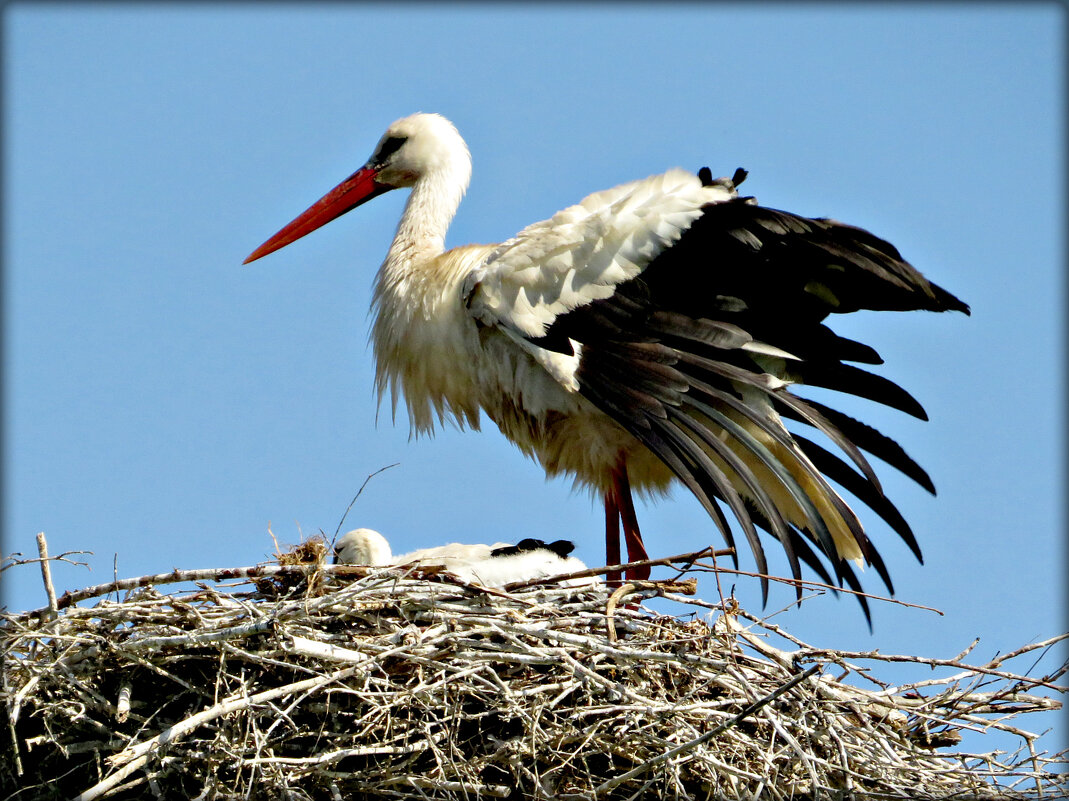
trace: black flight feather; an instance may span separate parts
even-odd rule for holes
[[[815,467],[871,508],[904,540],[919,562],[923,563],[923,556],[919,545],[910,527],[895,505],[884,495],[875,491],[871,484],[838,457],[814,442],[796,433],[794,438]]]
[[[821,414],[852,443],[895,468],[913,480],[932,494],[936,495],[936,489],[928,473],[906,453],[899,443],[870,426],[826,405],[811,399],[806,399],[807,405]],[[792,419],[804,421],[803,417],[792,410],[784,409],[781,413]]]

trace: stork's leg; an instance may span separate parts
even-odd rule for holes
[[[641,561],[649,558],[643,544],[638,524],[625,464],[621,464],[613,472],[613,480],[615,500],[623,527],[623,533],[628,555],[628,561]],[[626,572],[626,579],[647,580],[651,571],[649,566],[630,569]]]
[[[610,565],[620,564],[620,515],[615,486],[605,493],[606,546],[606,563]],[[609,572],[606,579],[613,585],[618,585],[622,574],[618,572]]]

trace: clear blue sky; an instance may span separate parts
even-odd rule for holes
[[[335,527],[367,474],[399,461],[370,483],[345,525],[379,528],[399,550],[452,541],[488,542],[529,536],[574,538],[584,561],[603,561],[602,510],[564,481],[549,482],[492,428],[410,442],[405,417],[376,416],[367,314],[372,276],[386,250],[405,197],[394,192],[255,265],[240,266],[252,249],[365,160],[387,123],[415,111],[439,111],[456,122],[475,156],[473,184],[450,233],[450,244],[500,240],[591,192],[675,166],[751,170],[745,189],[767,205],[862,225],[893,242],[925,273],[973,305],[973,315],[855,315],[838,330],[875,345],[887,361],[881,372],[911,389],[931,414],[927,424],[858,400],[843,407],[897,438],[936,480],[937,499],[885,468],[884,485],[911,522],[926,553],[923,567],[877,519],[865,517],[905,601],[939,607],[946,616],[877,604],[872,635],[852,599],[817,599],[777,619],[812,644],[951,657],[978,636],[977,660],[1064,631],[1064,159],[1063,12],[1052,4],[498,6],[481,3],[461,7],[350,5],[7,5],[5,12],[4,311],[4,551],[33,552],[35,532],[46,531],[52,550],[91,549],[92,570],[56,567],[59,590],[110,580],[115,553],[121,577],[181,568],[253,564],[274,550],[268,527],[284,542]],[[695,500],[679,490],[672,500],[638,510],[652,553],[670,556],[719,540]],[[18,610],[45,601],[36,569],[5,573],[4,600]],[[736,594],[752,611],[761,609],[756,582],[740,578]],[[791,593],[778,589],[768,611],[787,605]]]

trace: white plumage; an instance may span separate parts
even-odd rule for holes
[[[338,539],[335,545],[335,563],[375,566],[397,565],[402,566],[439,567],[468,583],[475,583],[490,587],[499,587],[510,583],[562,575],[586,570],[586,565],[578,559],[569,555],[573,544],[562,541],[547,544],[537,540],[525,540],[515,545],[496,543],[492,545],[455,543],[417,550],[393,557],[388,541],[378,532],[364,527],[350,531]],[[580,586],[599,582],[594,576],[564,580],[565,585]]]
[[[899,386],[845,362],[880,363],[879,355],[866,345],[836,336],[824,323],[829,315],[860,310],[969,310],[964,303],[923,277],[888,243],[859,228],[762,207],[736,191],[746,172],[715,180],[704,167],[697,175],[678,169],[596,193],[499,244],[444,249],[445,233],[471,177],[471,155],[452,123],[437,114],[416,114],[391,124],[367,163],[250,255],[248,262],[279,249],[382,192],[409,186],[412,193],[374,286],[372,335],[380,400],[388,391],[394,410],[403,395],[413,432],[428,433],[445,421],[477,429],[484,412],[518,448],[541,463],[548,475],[567,474],[605,499],[607,561],[618,563],[620,525],[631,561],[647,558],[632,502],[632,488],[657,495],[678,479],[699,499],[731,545],[735,537],[720,504],[734,513],[763,574],[768,571],[757,527],[771,533],[783,546],[795,577],[801,560],[830,582],[823,556],[838,579],[859,587],[849,561],[872,563],[890,588],[890,578],[856,515],[829,482],[837,482],[880,516],[921,556],[911,529],[885,495],[862,450],[869,451],[932,490],[928,475],[892,440],[831,408],[794,396],[792,386],[809,383],[865,397],[923,418],[921,406]],[[811,428],[837,447],[846,460],[786,427],[784,419]],[[635,569],[630,576],[648,577],[648,569]]]
[[[578,307],[612,296],[618,284],[637,277],[656,255],[678,240],[707,204],[729,200],[736,193],[723,185],[703,186],[697,176],[678,168],[665,173],[599,192],[541,222],[530,225],[513,238],[496,247],[483,264],[470,272],[461,287],[472,317],[487,325],[509,328],[527,338],[542,338],[558,317]]]

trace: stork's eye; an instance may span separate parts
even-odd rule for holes
[[[382,142],[373,160],[380,164],[384,163],[407,141],[407,137],[389,137]]]

